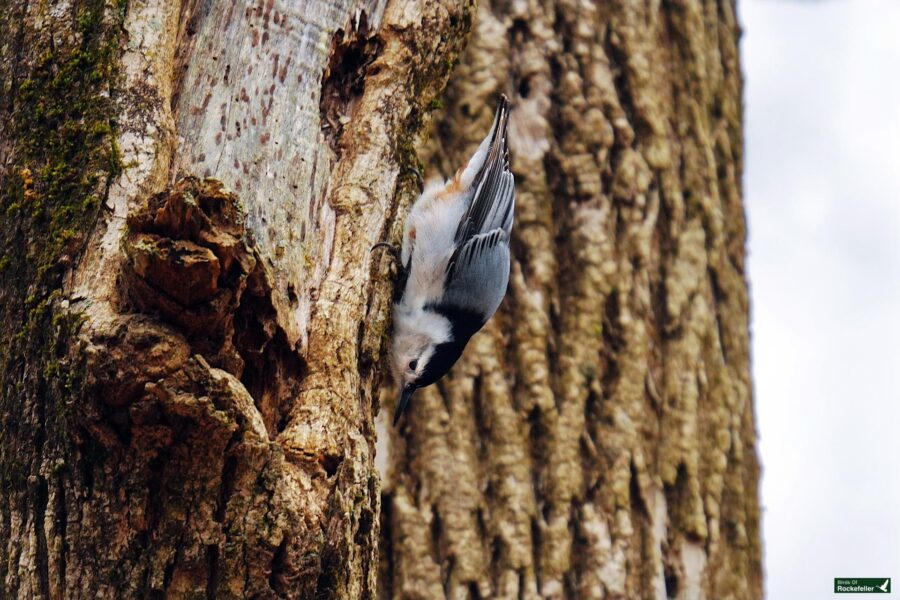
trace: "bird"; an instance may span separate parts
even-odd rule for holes
[[[406,220],[400,253],[386,242],[375,245],[389,247],[400,262],[400,274],[393,304],[392,366],[400,391],[393,418],[395,426],[406,410],[415,391],[440,380],[458,360],[471,337],[482,328],[495,313],[506,293],[510,268],[510,242],[515,210],[515,181],[510,169],[507,136],[510,106],[507,96],[501,94],[491,129],[467,163],[449,180],[432,182],[426,185],[412,207]]]
[[[883,592],[887,592],[890,584],[890,579],[886,579],[884,583],[880,586],[876,586]]]

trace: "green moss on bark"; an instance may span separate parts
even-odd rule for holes
[[[28,276],[29,288],[33,295],[44,295],[57,286],[58,277],[79,251],[95,217],[107,182],[121,171],[121,164],[113,133],[112,84],[115,78],[118,37],[117,27],[104,23],[104,3],[93,0],[76,5],[74,16],[75,41],[70,48],[59,47],[48,38],[45,47],[34,50],[33,62],[27,66],[25,76],[12,82],[13,101],[10,115],[13,165],[3,176],[2,207],[7,222],[2,230],[4,255],[8,260],[7,269],[19,267],[17,275]]]
[[[117,74],[122,8],[110,14],[103,0],[76,1],[64,15],[36,23],[34,16],[14,1],[1,19],[6,42],[0,47],[0,88],[4,96],[0,108],[2,147],[7,163],[0,167],[0,330],[0,419],[4,434],[0,448],[0,485],[7,490],[29,495],[37,522],[46,510],[46,492],[31,495],[32,490],[46,490],[46,477],[63,476],[67,469],[56,450],[68,441],[70,420],[68,408],[79,395],[81,368],[71,345],[82,319],[61,306],[63,277],[80,255],[106,197],[108,184],[121,173],[121,162],[115,141],[114,90]],[[16,595],[1,583],[0,596]],[[39,573],[39,590],[46,585],[46,573]],[[46,569],[46,556],[39,557],[39,570]],[[38,554],[47,553],[38,534]],[[0,582],[7,581],[5,567],[0,567]],[[0,504],[11,501],[5,495]]]
[[[17,63],[4,87],[12,97],[6,116],[12,163],[0,174],[0,209],[4,218],[0,230],[0,269],[5,280],[0,293],[0,322],[9,340],[22,343],[34,333],[36,325],[47,326],[53,311],[48,309],[60,287],[62,275],[78,256],[95,221],[109,182],[121,172],[121,163],[114,135],[114,105],[112,92],[119,50],[118,23],[107,23],[103,1],[91,0],[74,4],[69,32],[33,31],[27,19],[17,24],[16,38],[23,47],[7,46],[11,56],[3,56],[1,60]],[[23,355],[20,343],[0,350],[4,373],[14,367],[13,355]],[[59,39],[70,39],[69,45],[59,43]]]

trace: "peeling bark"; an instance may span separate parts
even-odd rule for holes
[[[391,289],[386,267],[369,256],[368,249],[400,226],[393,218],[415,185],[402,171],[414,158],[411,148],[433,100],[441,91],[470,25],[469,5],[415,0],[233,3],[76,0],[51,4],[14,0],[0,16],[0,193],[5,218],[0,229],[0,322],[3,326],[0,462],[0,596],[7,598],[354,598],[375,596],[380,485],[374,467],[374,399]]]
[[[693,1],[493,2],[480,4],[469,45],[453,75],[426,154],[430,172],[448,176],[467,158],[490,125],[492,100],[502,91],[511,97],[510,146],[518,193],[510,289],[500,313],[473,340],[447,380],[419,392],[404,429],[393,433],[383,502],[383,596],[399,598],[762,598],[756,437],[749,370],[748,295],[744,271],[745,225],[741,201],[742,141],[741,77],[734,1]]]

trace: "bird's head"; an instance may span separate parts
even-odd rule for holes
[[[394,424],[405,410],[415,390],[432,384],[442,377],[452,366],[460,356],[462,349],[453,339],[450,321],[439,313],[421,309],[398,309],[394,315],[395,329],[392,352],[392,358],[394,378],[400,389],[400,395],[394,417]]]

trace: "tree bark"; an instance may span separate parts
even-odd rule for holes
[[[65,0],[53,3],[11,0],[0,14],[0,192],[4,214],[0,228],[0,326],[2,330],[0,408],[0,598],[354,598],[375,596],[380,485],[374,466],[374,396],[389,315],[390,289],[386,259],[372,259],[368,249],[400,226],[397,206],[408,203],[416,182],[402,170],[414,160],[413,142],[449,73],[471,23],[469,4],[427,0],[377,0],[222,2],[154,0]]]
[[[742,167],[741,88],[734,3],[692,0],[481,4],[476,17],[468,4],[422,0],[230,3],[76,0],[52,4],[13,0],[0,15],[0,329],[4,343],[0,351],[0,598],[372,597],[376,594],[377,540],[382,537],[380,592],[386,597],[759,598],[762,594],[755,430],[752,408],[740,177]],[[402,169],[415,163],[416,136],[442,90],[473,18],[475,29],[425,153],[430,172],[452,174],[487,130],[497,92],[513,97],[510,139],[519,192],[509,299],[445,382],[419,393],[405,427],[391,434],[390,473],[383,497],[374,467],[374,401],[389,322],[388,260],[367,254],[375,241],[396,239],[416,182]]]
[[[452,77],[427,150],[429,171],[447,175],[464,162],[489,127],[494,100],[501,91],[511,96],[510,146],[518,193],[510,289],[503,306],[444,381],[417,394],[406,427],[393,433],[382,510],[382,592],[386,598],[762,598],[758,465],[749,365],[748,294],[744,268],[745,226],[741,195],[742,149],[742,85],[738,53],[739,30],[733,0],[496,2],[479,5],[468,47]]]

